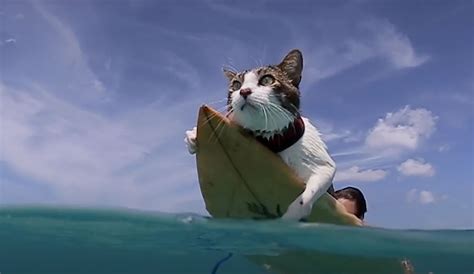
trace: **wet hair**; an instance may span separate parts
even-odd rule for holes
[[[367,211],[367,207],[365,198],[362,192],[358,189],[354,187],[345,187],[347,188],[340,189],[335,192],[334,197],[337,199],[343,198],[349,200],[354,201],[356,205],[356,214],[355,214],[358,218],[363,219],[365,214]]]

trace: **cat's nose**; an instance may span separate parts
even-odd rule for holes
[[[250,88],[244,88],[240,90],[240,94],[245,100],[252,92]]]

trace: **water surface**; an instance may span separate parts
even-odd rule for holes
[[[283,273],[287,274],[310,273],[403,273],[400,262],[407,258],[415,268],[415,273],[474,273],[474,230],[393,230],[373,228],[358,228],[317,224],[291,224],[275,221],[216,220],[189,214],[174,215],[124,210],[85,209],[76,208],[3,207],[0,211],[0,273],[170,273],[211,273],[226,274]]]

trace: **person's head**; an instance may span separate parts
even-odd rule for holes
[[[367,211],[366,201],[363,194],[359,189],[352,187],[346,187],[335,192],[334,197],[342,204],[343,204],[347,211],[362,220],[364,219],[364,216]]]

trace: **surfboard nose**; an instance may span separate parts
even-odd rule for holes
[[[200,113],[202,112],[203,114],[206,113],[210,112],[212,110],[205,104],[201,105],[201,106],[199,110],[199,114]]]
[[[228,117],[224,117],[223,114],[205,104],[204,104],[200,107],[198,117],[198,125],[202,124],[203,123],[208,123],[211,121],[209,120],[217,119],[217,120],[222,119],[226,121],[228,121]],[[220,117],[219,119],[216,118]],[[199,125],[198,127],[199,130]]]

